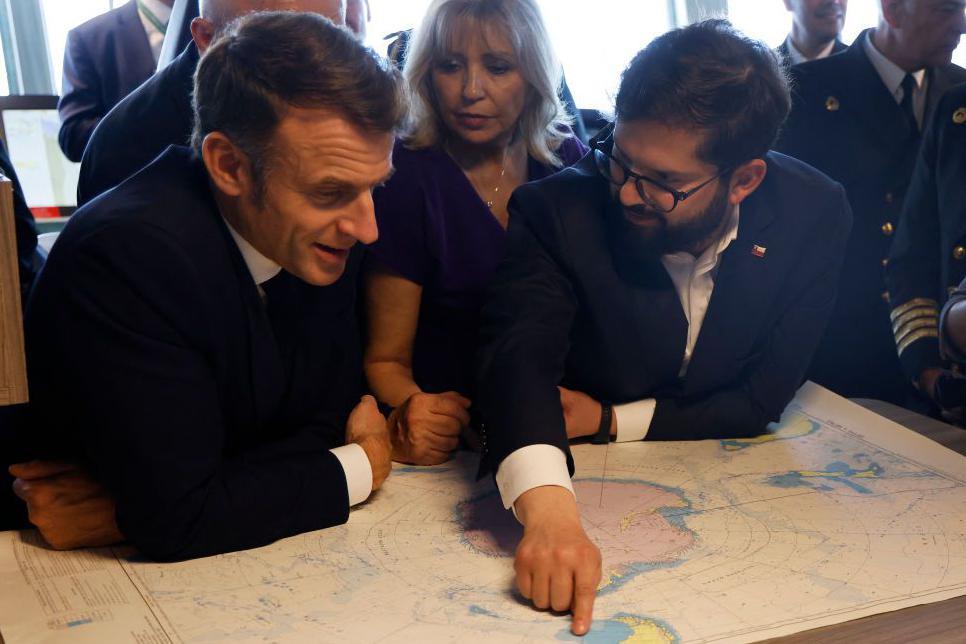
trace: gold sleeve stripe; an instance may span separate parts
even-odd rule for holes
[[[924,309],[915,309],[898,319],[894,321],[892,326],[894,334],[897,338],[902,333],[903,329],[907,327],[913,322],[924,319],[933,319],[938,326],[939,311],[934,309]]]
[[[930,307],[938,310],[939,305],[937,300],[926,298],[915,298],[893,308],[890,315],[891,320],[895,321],[899,317],[911,309],[918,307]]]
[[[921,329],[905,337],[897,346],[898,354],[901,356],[906,349],[918,340],[926,338],[939,338],[939,331],[935,328],[930,328],[928,329]]]
[[[896,341],[897,345],[901,344],[910,334],[923,329],[934,329],[938,332],[938,320],[933,318],[924,318],[912,321],[902,327],[900,331],[895,334]]]

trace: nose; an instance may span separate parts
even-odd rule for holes
[[[375,216],[373,199],[370,191],[366,190],[361,193],[351,205],[352,211],[339,220],[338,228],[339,232],[358,241],[363,244],[372,244],[378,239],[378,229]]]
[[[484,97],[483,84],[483,80],[481,71],[476,65],[472,65],[467,68],[464,78],[462,91],[463,97],[466,102],[474,102]]]
[[[621,203],[626,206],[633,206],[641,204],[643,201],[635,185],[634,180],[629,178],[618,188],[618,197]]]

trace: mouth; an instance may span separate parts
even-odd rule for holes
[[[463,126],[469,129],[479,129],[485,127],[492,118],[490,116],[472,113],[465,113],[461,112],[455,114],[456,120]]]
[[[815,15],[819,20],[833,21],[831,20],[838,21],[844,19],[844,13],[838,8],[831,8],[817,11]]]
[[[623,212],[626,220],[633,225],[644,228],[655,227],[661,227],[665,225],[665,218],[657,214],[651,213],[643,213],[630,210],[625,208]]]
[[[318,257],[328,264],[341,264],[345,262],[351,249],[334,247],[316,242],[312,244],[313,249]]]

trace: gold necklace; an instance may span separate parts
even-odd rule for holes
[[[495,186],[493,189],[493,198],[484,202],[491,211],[499,194],[501,184],[505,174],[509,147],[508,145],[504,151],[503,159],[500,173]]]
[[[496,184],[489,192],[492,192],[492,199],[487,199],[481,195],[487,191],[477,184],[479,183],[471,177],[470,173],[465,170],[460,164],[447,145],[444,148],[449,156],[455,161],[469,181],[477,191],[481,199],[485,204],[488,209],[492,210],[499,195],[502,182],[505,175],[507,164],[507,160],[510,146],[505,147],[502,162],[501,169]]]

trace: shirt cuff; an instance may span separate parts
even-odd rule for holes
[[[496,481],[504,507],[510,510],[519,496],[533,488],[550,485],[564,487],[573,494],[573,490],[567,465],[566,456],[562,450],[550,444],[536,444],[519,448],[503,459],[497,470]]]
[[[616,424],[616,442],[640,441],[647,435],[656,407],[656,399],[651,398],[613,407],[613,412]]]
[[[346,478],[349,506],[354,506],[366,500],[372,492],[372,469],[368,458],[363,448],[359,444],[352,443],[329,450],[338,459],[343,469]]]

